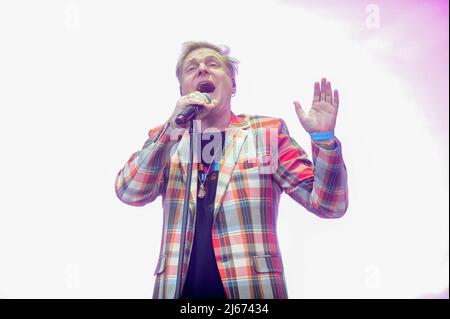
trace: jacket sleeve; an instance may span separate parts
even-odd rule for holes
[[[274,173],[274,178],[283,190],[291,197],[311,212],[322,218],[338,218],[344,215],[348,206],[348,197],[347,174],[346,167],[342,155],[341,143],[335,137],[336,147],[332,150],[328,150],[319,146],[312,140],[312,163],[308,158],[305,152],[289,134],[286,124],[281,120],[278,136],[278,165]]]
[[[173,128],[167,123],[149,131],[147,140],[144,144],[141,150],[134,153],[122,169],[118,172],[115,182],[115,191],[118,198],[124,203],[135,206],[142,206],[153,201],[165,191],[166,181],[165,172],[169,167],[170,159],[172,148],[178,141],[177,137],[174,133],[179,129]]]

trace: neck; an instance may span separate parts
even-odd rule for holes
[[[201,120],[201,130],[202,132],[207,129],[209,128],[213,128],[218,130],[223,131],[227,128],[230,122],[231,118],[231,110],[227,110],[226,112],[222,112],[219,114],[211,114],[211,116],[209,116]]]

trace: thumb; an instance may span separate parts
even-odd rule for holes
[[[299,102],[298,101],[294,101],[295,109],[298,117],[301,123],[303,124],[303,121],[306,115],[306,114],[302,108]]]

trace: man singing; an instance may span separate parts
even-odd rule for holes
[[[236,93],[237,60],[229,56],[229,48],[205,42],[187,42],[183,46],[176,68],[176,74],[180,84],[180,97],[171,116],[164,124],[150,130],[148,138],[141,150],[134,153],[116,177],[115,190],[119,199],[129,205],[142,206],[153,201],[161,194],[164,218],[160,254],[155,272],[154,298],[175,298],[185,189],[188,171],[190,136],[188,128],[190,123],[178,125],[175,120],[180,113],[190,106],[199,105],[199,110],[194,119],[199,141],[194,156],[181,282],[181,298],[288,298],[277,232],[277,218],[280,195],[284,191],[307,210],[323,218],[338,218],[344,215],[348,206],[347,175],[339,141],[334,135],[339,103],[338,93],[325,78],[315,83],[312,106],[308,113],[304,111],[298,101],[294,102],[296,113],[302,126],[311,135],[312,163],[305,152],[290,135],[283,119],[264,116],[236,115],[231,111],[231,99]]]

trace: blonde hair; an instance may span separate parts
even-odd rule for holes
[[[195,50],[202,48],[206,48],[211,49],[217,52],[224,60],[228,70],[228,72],[233,82],[237,74],[239,61],[229,55],[230,48],[224,45],[217,45],[204,41],[189,41],[183,43],[182,46],[181,53],[177,62],[176,69],[176,76],[181,84],[182,69],[184,61],[188,54]]]

